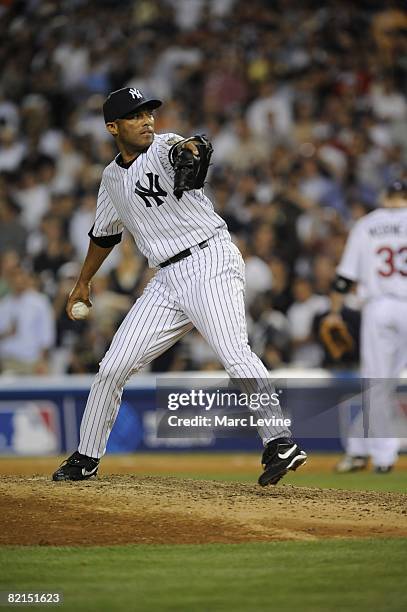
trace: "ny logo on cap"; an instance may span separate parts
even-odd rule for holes
[[[129,90],[129,94],[131,95],[133,99],[137,98],[139,99],[143,98],[143,96],[139,89],[131,88]]]

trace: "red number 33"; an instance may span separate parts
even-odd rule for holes
[[[378,274],[384,277],[389,277],[396,273],[397,273],[403,276],[407,276],[407,246],[404,246],[396,250],[390,247],[384,246],[377,249],[376,254],[382,257],[381,267],[377,270]]]

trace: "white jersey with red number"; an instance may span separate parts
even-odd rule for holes
[[[358,283],[363,297],[368,300],[383,296],[391,296],[407,299],[407,208],[383,208],[370,213],[358,221],[351,231],[340,263],[337,269],[338,274],[348,279]]]

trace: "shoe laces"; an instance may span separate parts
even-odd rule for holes
[[[99,462],[98,460],[93,458],[82,455],[77,451],[61,463],[60,467],[67,465],[76,466],[83,464],[83,467],[89,467],[94,468]]]

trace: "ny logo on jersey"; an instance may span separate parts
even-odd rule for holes
[[[143,96],[139,89],[131,88],[129,90],[129,94],[131,95],[133,99],[137,98],[139,99],[143,98]]]
[[[159,180],[159,176],[150,172],[145,174],[147,175],[149,182],[149,187],[143,187],[138,179],[135,189],[135,193],[139,195],[143,200],[147,207],[152,207],[152,204],[149,200],[151,197],[159,207],[164,201],[161,197],[167,196],[167,192],[160,187]]]

